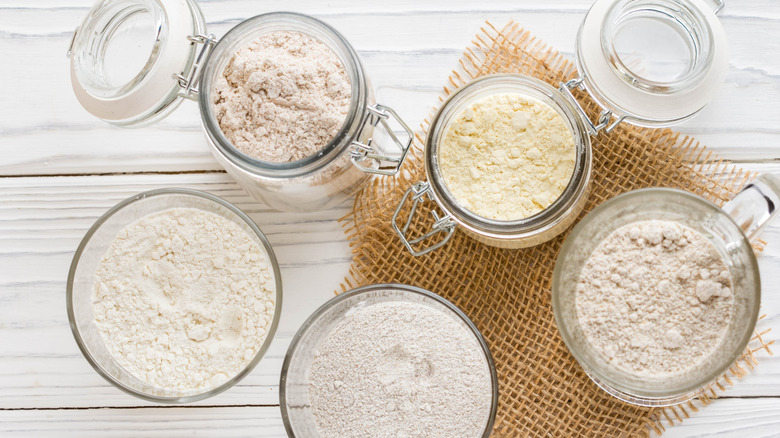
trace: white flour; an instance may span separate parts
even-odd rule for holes
[[[262,36],[236,52],[216,82],[213,96],[217,119],[222,132],[238,150],[257,159],[274,162],[290,162],[312,155],[327,145],[336,135],[345,121],[351,103],[351,85],[345,69],[337,55],[325,43],[305,34],[293,32],[274,32]]]
[[[216,387],[238,373],[253,359],[267,336],[275,309],[275,281],[270,263],[263,249],[238,225],[218,215],[193,208],[175,208],[146,216],[122,229],[111,243],[98,266],[93,285],[93,307],[96,325],[109,351],[122,367],[139,379],[157,387],[181,391],[202,390]]]
[[[729,323],[734,300],[731,290],[731,275],[720,253],[705,237],[689,227],[668,221],[643,221],[619,228],[600,243],[582,269],[576,295],[577,315],[588,341],[596,351],[618,368],[636,375],[658,376],[679,374],[706,359],[720,344]]]
[[[439,167],[448,188],[462,206],[483,217],[501,220],[516,220],[532,216],[550,206],[565,190],[574,171],[576,152],[573,137],[562,116],[550,106],[538,100],[518,94],[500,94],[480,99],[454,118],[443,135],[439,148]]]
[[[424,437],[429,438],[480,437],[487,423],[492,401],[490,371],[481,349],[471,332],[443,312],[423,305],[411,303],[384,302],[353,310],[325,339],[316,353],[311,366],[309,393],[312,410],[322,438],[375,437]]]

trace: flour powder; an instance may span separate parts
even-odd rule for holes
[[[283,163],[308,157],[325,147],[338,133],[345,121],[351,102],[351,85],[345,69],[335,52],[324,43],[306,34],[286,31],[266,34],[237,51],[216,81],[213,98],[217,120],[222,131],[230,142],[243,153],[260,160]]]
[[[321,437],[326,438],[372,437],[376,438],[423,437],[430,438],[481,437],[488,420],[492,399],[490,370],[480,346],[472,333],[451,317],[438,310],[416,303],[385,302],[354,309],[327,336],[315,354],[309,373],[310,383],[309,389],[310,403]]]
[[[587,340],[595,350],[613,365],[631,374],[652,376],[677,375],[696,366],[714,352],[725,335],[730,320],[734,300],[730,272],[722,256],[711,242],[694,229],[674,222],[653,220],[634,223],[617,229],[598,245],[582,269],[576,293],[577,315]]]
[[[483,217],[500,220],[516,220],[532,216],[551,205],[565,190],[573,174],[576,158],[576,151],[572,134],[562,116],[550,106],[538,100],[518,94],[501,94],[486,97],[473,103],[460,114],[455,116],[444,132],[439,147],[439,167],[447,187],[461,206]]]
[[[206,390],[220,385],[241,371],[255,356],[267,337],[275,310],[275,281],[272,267],[264,250],[238,225],[218,215],[193,208],[175,208],[146,216],[122,229],[111,243],[98,266],[93,285],[93,307],[96,326],[108,350],[121,366],[137,378],[157,387],[180,391]]]

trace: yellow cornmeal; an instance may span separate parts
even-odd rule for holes
[[[538,213],[553,203],[561,194],[569,183],[575,166],[576,152],[573,136],[561,115],[548,105],[536,99],[517,94],[491,95],[474,103],[453,119],[442,136],[439,147],[439,166],[446,185],[460,205],[480,216],[498,220],[518,220]]]

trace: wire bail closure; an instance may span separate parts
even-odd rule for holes
[[[367,142],[353,141],[350,147],[350,155],[352,163],[362,171],[368,173],[391,176],[398,173],[407,155],[414,137],[413,132],[394,110],[379,104],[366,107],[368,114],[361,131],[369,124],[374,127],[381,126],[390,137],[393,143],[400,151],[400,156],[390,156],[382,154],[374,146],[374,138],[369,138]],[[403,141],[394,133],[388,122],[391,118],[397,122],[406,133],[408,139]]]
[[[409,252],[414,256],[420,256],[437,249],[447,243],[452,236],[456,227],[456,223],[448,213],[441,216],[433,209],[431,212],[434,222],[430,230],[421,236],[413,239],[408,238],[408,230],[417,211],[417,207],[423,202],[432,201],[438,205],[432,194],[432,190],[428,182],[417,182],[410,187],[405,193],[396,210],[391,220],[393,228]],[[412,205],[411,210],[402,229],[400,228],[397,220],[403,208],[410,196],[412,200]],[[414,248],[416,246],[440,233],[445,233],[444,237],[439,241],[428,247],[423,247],[418,250]]]
[[[183,73],[173,75],[173,78],[177,80],[179,85],[184,91],[179,92],[179,96],[191,100],[197,100],[198,90],[202,68],[211,51],[217,42],[216,37],[212,34],[207,35],[200,34],[193,36],[188,36],[187,39],[194,44],[202,44],[203,46],[199,52],[192,67],[186,77]]]
[[[612,123],[613,115],[612,111],[606,109],[602,110],[598,117],[597,123],[594,123],[587,115],[585,111],[577,99],[576,99],[571,91],[577,88],[584,90],[582,77],[570,80],[565,83],[559,83],[559,90],[564,96],[574,107],[586,122],[588,133],[592,136],[597,136],[602,129],[607,133],[612,132],[625,118],[625,116],[617,118]]]

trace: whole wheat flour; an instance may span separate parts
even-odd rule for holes
[[[502,94],[485,97],[472,104],[450,122],[439,145],[439,167],[447,187],[462,206],[483,217],[500,220],[516,220],[532,216],[552,204],[567,187],[574,170],[576,153],[573,137],[562,116],[550,106],[538,100],[518,94]]]
[[[281,31],[263,35],[236,52],[217,80],[213,94],[216,117],[222,131],[230,142],[241,152],[259,160],[282,163],[301,159],[312,155],[327,145],[337,134],[344,123],[351,103],[351,85],[345,69],[335,52],[324,43],[303,33]]]
[[[724,337],[731,315],[734,300],[731,289],[731,274],[721,255],[711,242],[692,228],[670,221],[653,220],[634,223],[618,228],[598,245],[582,269],[576,293],[577,315],[587,340],[595,350],[613,365],[631,374],[651,376],[676,375],[695,366],[713,353]]]
[[[122,229],[108,247],[97,269],[93,285],[93,307],[96,326],[108,350],[121,366],[140,380],[161,388],[181,391],[204,390],[220,385],[241,371],[255,356],[267,337],[275,309],[275,281],[272,267],[263,249],[238,225],[218,215],[193,208],[175,208],[145,216]]]
[[[352,310],[327,336],[315,354],[310,370],[309,394],[311,407],[321,436],[325,438],[367,437],[481,437],[491,409],[492,393],[490,372],[482,350],[471,332],[441,311],[415,303],[384,302]]]

